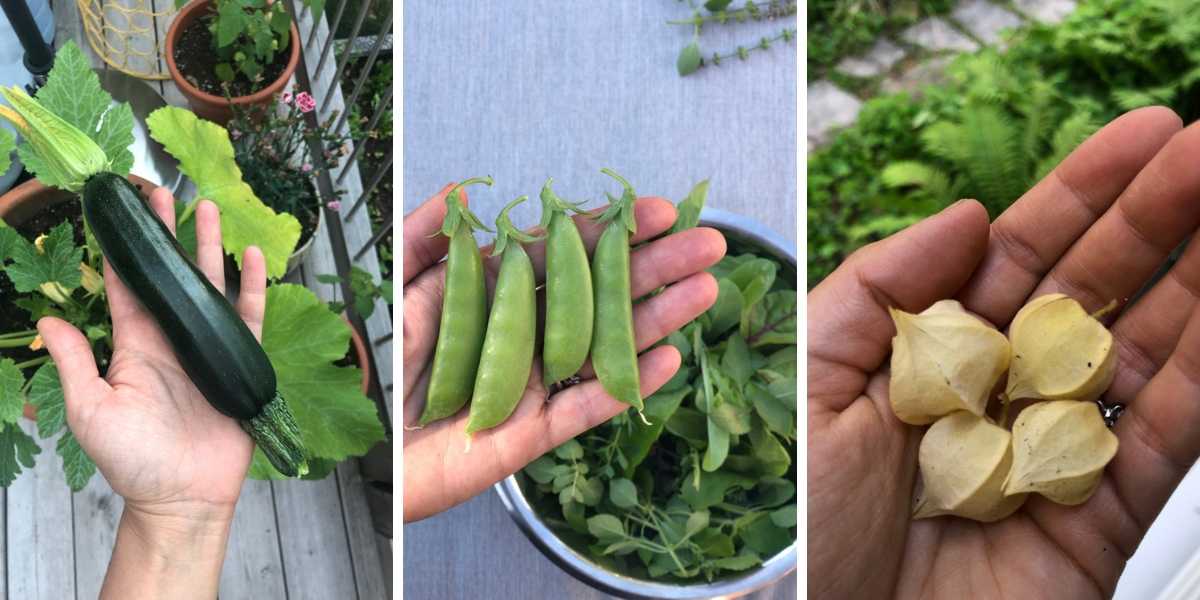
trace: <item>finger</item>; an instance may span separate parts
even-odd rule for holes
[[[105,258],[103,268],[106,294],[113,327],[113,340],[115,348],[121,348],[131,341],[145,343],[151,340],[161,340],[161,332],[154,321],[120,279]]]
[[[976,201],[962,201],[892,236],[859,250],[808,294],[809,399],[838,412],[859,396],[865,386],[867,376],[879,368],[890,351],[894,327],[887,309],[893,306],[911,312],[920,312],[937,300],[952,297],[965,284],[987,249],[988,225],[986,210]],[[933,259],[939,263],[936,269],[929,266]]]
[[[1120,441],[1119,449],[1109,469],[1128,508],[1138,522],[1147,527],[1181,479],[1200,455],[1200,310],[1193,310],[1174,351],[1158,373],[1141,391],[1114,429]]]
[[[1001,215],[992,226],[986,255],[970,282],[958,297],[966,307],[999,326],[1007,324],[1043,278],[1067,251],[1108,209],[1142,169],[1181,127],[1181,120],[1170,109],[1151,107],[1126,113],[1103,128],[1078,147],[1057,167]]]
[[[501,439],[528,440],[528,443],[508,444],[496,444],[505,473],[511,473],[521,468],[539,456],[581,433],[601,424],[631,407],[608,396],[599,380],[591,379],[562,391],[550,398],[548,405],[530,394],[524,398],[511,419],[494,431]],[[681,355],[673,346],[661,346],[640,356],[638,362],[641,396],[646,399],[674,376],[681,364]]]
[[[440,325],[441,316],[445,266],[440,264],[425,271],[404,286],[403,293],[403,357],[404,391],[406,399],[411,395],[420,373],[426,364],[430,362],[435,348]]]
[[[662,286],[670,284],[715,265],[726,253],[725,237],[713,228],[694,228],[677,233],[653,242],[632,252],[630,259],[632,298],[639,298]]]
[[[198,267],[213,285],[223,294],[225,290],[224,269],[224,251],[222,245],[222,236],[220,226],[220,216],[217,206],[210,201],[201,200],[194,213],[195,217],[196,237],[196,262]]]
[[[1097,310],[1115,299],[1122,304],[1141,288],[1179,243],[1200,224],[1200,204],[1194,201],[1200,194],[1200,171],[1194,168],[1196,157],[1200,155],[1200,122],[1174,135],[1141,171],[1109,210],[1077,241],[1035,290],[1033,295],[1061,292],[1079,300],[1088,310]]]
[[[1190,244],[1176,263],[1161,280],[1157,283],[1113,325],[1112,331],[1118,356],[1115,377],[1105,396],[1110,400],[1129,404],[1161,368],[1175,348],[1200,295],[1200,244]]]
[[[266,301],[266,269],[264,255],[257,246],[248,246],[244,253],[236,309],[239,315],[253,333],[257,339],[261,340]]]
[[[175,234],[175,221],[174,200],[169,189],[164,187],[158,187],[152,191],[149,197],[150,205],[158,217],[173,235]]]
[[[676,218],[676,211],[674,205],[665,199],[654,197],[638,198],[634,206],[637,232],[630,235],[630,244],[637,244],[655,238],[671,228]],[[591,214],[599,214],[605,207],[601,207],[587,215],[576,215],[574,219],[587,252],[590,255],[604,227],[593,219]],[[544,279],[545,259],[545,240],[540,240],[524,245],[534,267],[535,273],[539,282]],[[485,266],[492,277],[499,271],[500,257],[491,255],[491,244],[481,249],[485,257]],[[539,226],[526,231],[540,236],[543,232]]]
[[[48,351],[56,366],[63,388],[67,408],[70,414],[77,414],[83,403],[97,398],[99,393],[108,390],[108,384],[100,378],[93,353],[85,336],[69,323],[54,317],[45,317],[38,321],[37,328]]]
[[[455,184],[451,182],[440,191],[404,218],[403,229],[404,259],[404,282],[406,283],[426,269],[441,260],[447,253],[449,240],[446,236],[436,235],[441,229],[447,210],[445,203],[445,198]],[[462,188],[462,201],[467,203],[466,190]]]

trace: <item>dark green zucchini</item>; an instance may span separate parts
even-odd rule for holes
[[[239,421],[279,472],[292,477],[307,473],[306,458],[293,415],[276,388],[276,376],[265,351],[225,297],[186,256],[176,240],[132,183],[114,173],[102,172],[88,178],[82,191],[84,217],[111,267],[158,324],[192,382],[216,410]]]

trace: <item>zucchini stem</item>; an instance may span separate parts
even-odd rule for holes
[[[286,477],[299,477],[308,473],[308,467],[299,430],[292,413],[282,397],[277,392],[275,398],[261,409],[259,414],[250,420],[241,422],[243,427],[275,468]]]
[[[43,356],[39,357],[22,362],[15,365],[17,369],[23,369],[41,365],[47,362],[49,362],[51,357],[48,354]]]

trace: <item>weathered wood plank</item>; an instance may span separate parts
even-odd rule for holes
[[[75,567],[77,598],[98,598],[115,544],[117,530],[123,509],[123,499],[113,491],[103,476],[97,473],[83,490],[73,495]]]
[[[76,597],[74,570],[64,566],[74,564],[74,553],[71,493],[64,480],[60,459],[55,452],[55,439],[37,441],[42,452],[37,456],[34,468],[25,472],[9,487],[6,497],[7,571],[8,592],[11,598],[35,600],[57,600]],[[20,424],[23,430],[36,438],[36,425],[23,419]]]
[[[347,533],[341,515],[342,510],[336,477],[329,477],[318,481],[289,480],[272,482],[278,519],[279,535],[286,582],[287,597],[291,600],[308,600],[349,599],[357,597],[351,554],[348,546]]]
[[[276,527],[274,502],[270,481],[245,480],[235,513],[220,579],[220,595],[224,598],[282,598],[286,595],[279,535]]]
[[[53,2],[53,10],[55,21],[55,36],[54,45],[56,49],[61,47],[68,41],[73,41],[82,49],[94,68],[102,68],[106,65],[96,54],[87,40],[80,12],[74,0],[61,0]]]
[[[382,567],[382,574],[387,584],[387,599],[391,600],[394,596],[393,545],[393,538],[377,533],[375,537],[379,551]]]
[[[345,523],[358,594],[360,599],[373,599],[382,598],[389,594],[390,578],[384,579],[383,565],[376,541],[372,518],[365,494],[365,485],[356,460],[351,459],[339,464],[336,470],[336,477],[341,494],[343,519]]]

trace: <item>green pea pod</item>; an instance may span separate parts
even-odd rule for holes
[[[548,386],[576,374],[586,361],[592,339],[594,311],[592,280],[587,252],[574,221],[567,213],[568,210],[578,212],[576,204],[568,203],[557,196],[551,189],[552,178],[547,180],[541,192],[543,208],[541,225],[547,232],[546,246],[545,311],[544,342],[542,356],[544,384]]]
[[[487,230],[462,202],[460,187],[476,183],[493,184],[491,177],[468,179],[455,186],[446,196],[447,213],[440,233],[450,238],[439,332],[424,410],[419,421],[420,426],[454,415],[470,400],[482,347],[487,317],[487,296],[481,255],[473,234],[474,229]]]
[[[502,423],[512,414],[527,387],[532,366],[536,332],[536,284],[532,264],[521,244],[540,239],[518,231],[511,223],[508,214],[513,207],[527,199],[523,196],[506,205],[496,220],[497,236],[491,255],[501,255],[501,263],[474,388],[466,430],[468,437],[478,431],[494,427]]]
[[[637,232],[633,213],[636,194],[627,181],[609,169],[602,169],[602,172],[618,180],[625,188],[621,198],[613,201],[599,219],[605,226],[595,248],[592,260],[592,273],[595,303],[595,321],[591,350],[592,364],[597,376],[606,392],[618,400],[634,407],[641,413],[643,406],[639,383],[638,360],[633,327],[630,269],[629,234]]]

